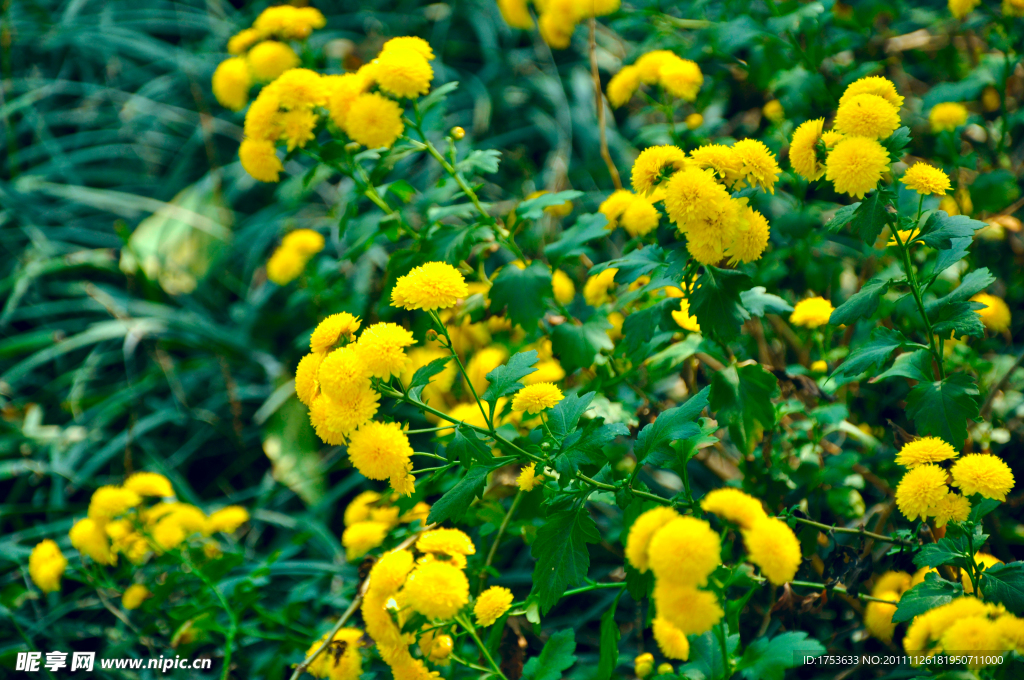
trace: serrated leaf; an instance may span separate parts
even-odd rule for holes
[[[605,349],[611,349],[614,345],[605,331],[612,326],[605,318],[595,316],[582,325],[568,322],[555,327],[552,331],[551,336],[553,352],[568,374],[578,369],[591,366],[598,352]]]
[[[560,206],[566,202],[580,197],[584,194],[580,191],[570,190],[552,193],[545,193],[530,199],[522,201],[516,208],[515,214],[518,219],[535,220],[539,219],[544,213],[544,209],[549,207]]]
[[[905,337],[898,331],[884,327],[878,327],[873,330],[868,342],[854,350],[833,372],[832,377],[835,378],[845,376],[854,377],[872,368],[877,369],[886,363],[893,352],[908,342]]]
[[[464,174],[485,173],[485,174],[494,173],[498,171],[501,158],[501,151],[494,149],[473,149],[467,157],[457,163],[455,167],[456,171]]]
[[[913,559],[914,566],[932,568],[947,564],[951,564],[960,567],[966,567],[966,561],[964,555],[954,543],[946,538],[942,538],[938,542],[923,546]]]
[[[744,366],[729,366],[712,375],[709,404],[716,417],[729,425],[731,436],[744,453],[750,453],[761,438],[764,429],[774,426],[776,416],[772,398],[779,394],[778,378],[758,364],[749,364]]]
[[[973,237],[950,238],[950,247],[939,251],[936,260],[928,274],[927,279],[935,277],[964,258],[973,242]]]
[[[839,231],[844,227],[852,222],[853,219],[862,202],[857,202],[850,205],[838,209],[834,215],[826,224],[826,229],[831,233],[835,233]]]
[[[913,352],[906,352],[898,355],[892,367],[880,374],[870,379],[872,383],[895,377],[902,377],[920,381],[928,381],[933,379],[932,366],[933,355],[928,349],[919,349]]]
[[[1016,561],[1004,564],[999,564],[989,567],[984,570],[980,586],[985,599],[1001,604],[1009,611],[1018,617],[1024,615],[1024,562]]]
[[[600,632],[600,644],[599,661],[596,676],[597,680],[610,680],[618,664],[619,653],[618,646],[621,635],[619,627],[615,621],[616,604],[617,600],[607,609],[601,617]]]
[[[419,100],[419,107],[421,112],[425,113],[439,103],[450,93],[456,90],[459,84],[456,80],[439,86],[435,88],[425,97]]]
[[[629,435],[629,428],[621,423],[602,424],[599,419],[588,421],[582,428],[573,432],[566,437],[562,445],[562,450],[554,459],[556,472],[565,477],[566,484],[575,475],[580,464],[590,463],[599,465],[605,461],[605,456],[602,451],[604,447],[617,437]]]
[[[913,419],[919,436],[937,436],[950,443],[956,448],[961,448],[967,436],[967,421],[976,419],[979,412],[979,389],[968,374],[960,372],[947,375],[943,381],[919,383],[907,396],[907,415]]]
[[[955,302],[940,308],[933,318],[932,330],[935,335],[942,337],[967,335],[974,337],[983,337],[985,329],[977,310],[984,308],[983,304],[976,302]]]
[[[864,200],[851,221],[852,228],[856,230],[863,241],[870,246],[874,244],[884,228],[888,223],[888,208],[895,198],[895,194],[890,188],[884,188],[876,191]]]
[[[926,574],[924,581],[916,585],[904,593],[891,620],[895,623],[908,621],[919,615],[936,607],[946,604],[955,598],[963,595],[963,588],[961,584],[944,580],[937,573],[931,572]]]
[[[853,295],[832,312],[829,321],[830,325],[850,324],[858,320],[870,318],[877,309],[881,298],[888,290],[893,280],[887,277],[876,277],[866,282],[858,292]]]
[[[952,247],[952,240],[969,237],[973,238],[974,232],[987,226],[985,222],[978,221],[963,215],[950,216],[946,212],[939,210],[930,215],[917,238],[929,246],[939,249],[948,249]]]
[[[748,645],[736,668],[745,679],[752,680],[782,680],[787,669],[803,665],[805,657],[817,657],[825,653],[826,649],[818,640],[811,638],[803,631],[791,631],[772,638],[762,637],[755,640]]]
[[[701,434],[700,426],[695,422],[700,413],[709,405],[710,388],[706,388],[680,406],[666,410],[659,414],[653,423],[647,425],[639,432],[633,451],[638,464],[642,462],[652,465],[659,465],[672,455],[671,445],[674,441],[693,438]]]
[[[608,233],[606,228],[608,223],[607,218],[601,213],[580,215],[574,226],[564,231],[558,240],[547,245],[544,249],[544,255],[554,264],[567,257],[578,255],[586,250],[583,245],[598,238],[607,237]]]
[[[673,310],[678,310],[679,301],[672,298],[667,298],[656,303],[648,308],[630,313],[625,318],[622,328],[624,346],[628,355],[632,356],[650,340],[654,337],[663,319]]]
[[[451,359],[450,356],[436,359],[417,369],[408,388],[409,395],[414,399],[420,400],[422,391],[429,383],[432,378],[443,371]]]
[[[741,326],[750,316],[742,301],[741,293],[748,289],[751,280],[749,276],[737,270],[727,270],[708,266],[698,280],[695,289],[690,297],[690,313],[696,317],[704,335],[716,335],[723,339],[729,339],[737,335]]]
[[[594,521],[585,508],[581,510],[569,510],[551,514],[543,526],[538,530],[536,539],[531,547],[531,553],[536,560],[533,576],[533,591],[537,597],[542,613],[546,614],[558,601],[567,588],[581,583],[587,575],[590,563],[587,543],[599,543],[601,538]]]
[[[493,313],[499,313],[504,309],[511,322],[528,331],[536,328],[538,320],[543,316],[545,309],[543,301],[552,297],[552,274],[546,265],[539,260],[535,260],[522,270],[512,264],[503,267],[494,281],[488,295],[491,302],[490,308]]]
[[[568,669],[577,661],[574,653],[576,644],[572,627],[553,633],[548,640],[538,657],[532,658],[524,665],[522,676],[524,680],[559,680],[562,676],[563,671]]]
[[[535,349],[514,354],[505,364],[494,369],[486,375],[489,384],[481,399],[489,403],[496,403],[498,399],[521,389],[523,385],[521,379],[537,370],[534,366],[539,358]]]
[[[458,461],[463,467],[468,469],[473,463],[486,463],[491,457],[490,448],[478,438],[474,430],[460,425],[456,429],[452,440],[445,449],[447,459],[452,462]]]
[[[905,148],[909,145],[911,139],[910,129],[906,126],[901,126],[887,138],[881,141],[882,144],[889,153],[891,162],[897,163],[902,159]]]
[[[575,429],[580,419],[589,407],[597,393],[591,392],[584,395],[568,394],[548,412],[548,426],[555,439],[560,441]]]
[[[492,469],[488,466],[478,464],[471,467],[463,478],[432,505],[427,521],[429,523],[439,523],[449,520],[455,521],[461,519],[474,499],[481,494],[486,483],[487,476]]]
[[[743,306],[752,316],[763,317],[765,313],[781,314],[793,311],[793,306],[777,295],[767,293],[764,286],[756,286],[741,293],[740,297]]]

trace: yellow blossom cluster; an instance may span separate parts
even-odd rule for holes
[[[420,502],[411,510],[403,514],[392,504],[398,497],[393,494],[385,498],[381,494],[374,491],[363,491],[346,508],[344,514],[345,529],[342,536],[342,544],[346,551],[346,559],[351,562],[360,559],[369,552],[383,544],[389,532],[401,523],[424,522],[430,510],[430,505]]]
[[[747,198],[735,198],[728,192],[749,186],[773,193],[780,171],[774,154],[759,140],[743,139],[730,146],[719,144],[704,145],[687,154],[676,146],[655,146],[644,150],[635,161],[632,170],[632,184],[635,192],[662,202],[670,219],[686,237],[689,252],[699,263],[712,265],[728,257],[730,264],[747,263],[760,259],[768,243],[769,225],[764,215],[749,207]]]
[[[900,125],[900,109],[904,102],[892,82],[882,76],[870,76],[858,80],[849,85],[840,100],[831,131],[823,131],[824,119],[811,120],[802,124],[794,131],[790,147],[790,158],[793,170],[809,181],[815,181],[823,176],[832,183],[836,192],[861,198],[876,188],[884,173],[888,171],[890,162],[889,152],[881,142],[892,135]]]
[[[345,627],[340,629],[336,632],[327,648],[307,667],[306,672],[317,678],[327,678],[331,680],[358,680],[362,673],[362,659],[360,651],[363,646],[363,631],[356,628]],[[307,658],[321,647],[327,639],[327,633],[319,639],[313,643],[306,653]]]
[[[590,17],[604,16],[619,10],[620,0],[532,0],[538,14],[539,31],[542,38],[551,48],[564,49],[568,47],[577,24]],[[504,20],[511,27],[526,30],[534,29],[534,23],[527,0],[497,0],[497,4]]]
[[[818,296],[799,301],[795,306],[789,321],[795,325],[810,328],[816,328],[828,323],[834,309],[830,301]]]
[[[956,102],[944,102],[935,105],[930,110],[928,116],[930,128],[933,133],[948,132],[954,132],[957,128],[966,124],[969,116],[968,110],[962,103]]]
[[[911,575],[901,571],[887,571],[876,579],[869,594],[876,600],[868,601],[865,607],[863,619],[865,627],[871,635],[888,644],[892,641],[896,626],[891,619],[896,610],[896,605],[878,601],[883,600],[890,602],[898,603],[903,594],[913,585]]]
[[[638,195],[627,189],[622,189],[614,192],[599,205],[599,212],[605,216],[608,222],[606,228],[611,231],[620,226],[632,237],[643,236],[657,228],[662,214],[655,206],[655,202],[663,200],[663,192],[657,190],[648,195]]]
[[[269,280],[278,285],[286,285],[300,276],[311,258],[324,249],[325,243],[324,237],[316,231],[308,229],[299,229],[288,233],[284,236],[280,245],[269,258],[266,266],[267,276]]]
[[[629,102],[639,89],[641,85],[658,86],[672,97],[691,102],[695,100],[703,83],[703,75],[699,67],[695,62],[682,58],[669,50],[656,50],[644,54],[632,65],[624,66],[609,82],[607,88],[607,96],[612,108],[618,108]]]
[[[984,602],[972,596],[964,596],[915,617],[909,626],[903,641],[904,648],[908,655],[916,657],[931,657],[944,651],[966,656],[969,669],[1000,663],[999,657],[1006,652],[1024,650],[1024,620],[1007,612],[1000,606]]]

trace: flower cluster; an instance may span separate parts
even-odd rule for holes
[[[930,657],[945,651],[966,655],[969,668],[977,668],[995,661],[1000,653],[1024,650],[1024,620],[1006,612],[1003,607],[984,602],[972,596],[964,596],[930,610],[914,618],[902,642],[908,655]]]
[[[896,462],[909,469],[896,488],[896,504],[909,520],[934,518],[936,525],[943,526],[952,521],[963,522],[968,518],[971,507],[969,496],[978,494],[985,498],[1003,501],[1014,485],[1014,477],[1007,464],[993,454],[970,454],[955,461],[949,470],[939,464],[956,459],[959,454],[950,444],[936,437],[927,437],[907,443],[897,455]],[[950,478],[952,487],[959,487],[959,494],[950,489]]]
[[[896,605],[888,602],[898,603],[902,596],[913,584],[911,575],[901,571],[888,571],[878,577],[872,586],[870,594],[873,600],[868,602],[864,611],[864,623],[865,627],[871,635],[886,643],[891,643],[897,625],[891,620],[896,610]],[[882,602],[877,600],[886,600]]]
[[[568,47],[577,24],[590,17],[604,16],[619,10],[620,0],[532,0],[538,13],[539,32],[542,38],[549,46],[558,49],[564,49]],[[534,29],[534,23],[526,0],[497,0],[498,7],[506,23],[511,27],[526,30]]]
[[[300,276],[311,258],[324,249],[325,243],[324,237],[317,232],[309,229],[299,229],[288,233],[283,238],[279,247],[273,252],[266,265],[267,276],[269,280],[278,285],[286,285]]]
[[[375,491],[363,491],[346,508],[344,514],[345,529],[342,536],[342,544],[346,551],[346,559],[351,562],[360,559],[372,550],[382,545],[392,529],[402,523],[408,524],[417,521],[424,523],[431,507],[426,503],[420,502],[411,510],[403,514],[392,504],[398,497],[394,495],[385,498]]]
[[[658,86],[673,97],[691,102],[695,100],[704,80],[701,70],[695,62],[680,57],[668,50],[657,50],[643,54],[633,65],[624,66],[609,82],[607,88],[607,97],[612,107],[617,108],[629,102],[639,89],[641,85]]]

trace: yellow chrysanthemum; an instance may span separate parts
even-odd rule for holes
[[[971,301],[985,305],[984,308],[976,310],[986,328],[993,332],[1001,333],[1009,330],[1011,319],[1011,312],[1005,301],[998,297],[985,293],[979,293],[972,297]]]
[[[661,214],[653,204],[646,197],[636,196],[630,204],[622,214],[619,222],[631,237],[643,236],[657,228],[660,221]]]
[[[523,387],[514,395],[511,406],[513,411],[524,411],[531,414],[535,414],[554,406],[564,398],[563,394],[559,388],[552,383],[538,383]]]
[[[868,601],[864,611],[864,624],[869,633],[876,638],[886,643],[891,643],[897,625],[892,621],[892,617],[896,610],[896,606],[882,602]],[[873,593],[873,597],[896,602],[900,599],[900,594],[894,591],[882,591]]]
[[[61,579],[67,566],[67,560],[56,543],[50,539],[45,539],[36,545],[31,552],[29,559],[29,572],[31,580],[43,592],[54,592],[60,589]]]
[[[255,45],[246,56],[249,67],[254,78],[259,82],[269,82],[275,80],[286,71],[298,67],[301,62],[298,56],[291,47],[284,43],[268,40]]]
[[[630,529],[626,544],[625,551],[626,558],[636,569],[642,573],[646,572],[650,566],[649,549],[651,541],[656,532],[675,519],[679,517],[678,513],[672,508],[662,506],[646,511],[635,520]]]
[[[326,443],[333,445],[344,444],[348,436],[357,428],[371,419],[377,412],[379,405],[379,394],[368,387],[364,387],[339,399],[334,399],[324,394],[318,395],[310,406],[310,420],[318,436]]]
[[[684,122],[689,130],[695,130],[703,125],[704,119],[700,113],[692,113],[686,117]]]
[[[129,586],[122,595],[122,607],[126,610],[134,610],[141,606],[144,600],[152,596],[152,592],[145,586],[141,584],[136,583]]]
[[[401,36],[399,37],[391,38],[382,45],[381,53],[392,50],[397,50],[408,49],[418,53],[421,56],[428,60],[433,60],[435,56],[431,46],[426,40],[417,36]]]
[[[497,0],[497,5],[502,16],[505,21],[510,27],[525,30],[532,30],[535,26],[527,4],[526,0]]]
[[[827,373],[829,369],[826,361],[820,359],[811,363],[810,368],[811,372],[816,373]]]
[[[569,45],[576,25],[575,20],[575,14],[571,6],[573,0],[550,0],[539,18],[539,33],[546,44],[555,49],[566,49]]]
[[[538,486],[542,484],[545,478],[544,474],[537,475],[536,470],[536,463],[532,463],[523,467],[520,472],[516,481],[518,488],[524,492],[529,492]]]
[[[392,376],[400,376],[408,363],[404,348],[415,344],[415,339],[410,331],[394,323],[377,323],[367,328],[360,334],[356,346],[366,369],[372,376],[386,380],[390,380]]]
[[[565,378],[566,372],[559,362],[555,358],[538,362],[535,366],[537,370],[521,379],[521,382],[525,385],[529,385],[546,382],[552,383],[557,382]]]
[[[923,464],[934,463],[955,458],[958,454],[954,447],[937,437],[924,437],[905,444],[898,453],[896,457],[896,462],[905,467],[912,468]]]
[[[326,353],[343,337],[351,341],[360,327],[360,319],[347,312],[341,312],[327,317],[317,325],[310,338],[310,348],[313,353]]]
[[[379,505],[382,495],[375,491],[363,491],[349,503],[345,510],[343,518],[345,526],[350,526],[360,522],[375,521],[383,521],[390,526],[394,524],[393,520],[397,518],[398,509]],[[386,516],[379,515],[383,511],[388,511]]]
[[[720,550],[720,539],[707,522],[691,517],[680,517],[673,519],[655,532],[652,537],[647,551],[650,568],[660,580],[670,580],[676,584],[693,586],[704,585],[709,575],[721,563]]]
[[[999,627],[987,617],[976,616],[963,618],[952,623],[943,633],[940,639],[941,644],[944,649],[957,654],[963,654],[967,663],[967,667],[974,669],[987,665],[984,659],[1004,650]]]
[[[751,186],[757,186],[770,193],[774,194],[774,187],[781,170],[774,155],[763,142],[753,139],[741,139],[731,147],[743,166],[741,171],[747,183]]]
[[[669,93],[675,97],[688,101],[695,100],[703,83],[704,79],[699,67],[694,61],[677,58],[668,60],[659,70],[659,84]]]
[[[308,229],[297,229],[287,233],[282,239],[281,247],[293,250],[307,257],[311,256],[323,250],[325,244],[325,240],[322,234],[314,230]]]
[[[750,561],[760,567],[763,574],[775,585],[781,585],[792,580],[796,574],[802,559],[799,541],[786,522],[777,518],[764,518],[755,521],[749,529],[744,529],[742,533]]]
[[[709,512],[740,526],[745,529],[751,528],[756,521],[766,518],[767,516],[759,500],[735,488],[724,487],[710,492],[701,500],[701,507],[705,512]]]
[[[385,47],[374,62],[374,72],[377,82],[382,90],[399,98],[414,98],[429,92],[434,73],[426,57],[419,51],[413,48],[400,45]]]
[[[266,272],[268,280],[280,286],[286,285],[300,276],[308,262],[308,257],[288,248],[278,247],[266,263]]]
[[[928,164],[919,162],[910,167],[900,180],[904,184],[910,189],[922,195],[945,195],[951,188],[949,177],[944,171]]]
[[[654,656],[650,653],[643,653],[634,658],[634,673],[637,678],[645,678],[653,673],[654,667]]]
[[[450,635],[436,635],[434,630],[429,630],[420,637],[419,642],[420,649],[426,659],[436,666],[446,666],[450,664],[450,657],[454,644]]]
[[[584,298],[588,305],[596,307],[608,301],[609,297],[609,290],[615,286],[615,277],[619,270],[616,268],[607,268],[601,272],[588,278],[584,285],[583,294]]]
[[[685,298],[680,298],[680,309],[671,312],[671,316],[680,328],[693,332],[699,333],[701,329],[696,317],[690,314],[689,307],[689,301]]]
[[[315,678],[327,678],[331,680],[358,680],[362,673],[362,662],[360,651],[362,644],[363,631],[355,628],[342,628],[333,635],[332,643],[305,670]],[[320,637],[306,652],[307,657],[314,653],[327,640],[327,633]]]
[[[347,73],[345,74],[324,76],[323,82],[327,92],[327,108],[333,122],[342,130],[346,129],[347,117],[352,104],[359,96],[367,91],[372,83],[372,79],[358,73]]]
[[[661,68],[666,64],[679,57],[672,52],[667,50],[656,50],[644,54],[636,61],[634,65],[639,71],[642,82],[649,85],[654,84],[658,81]]]
[[[468,287],[464,278],[455,268],[445,262],[430,262],[416,268],[398,279],[391,293],[391,306],[402,307],[408,310],[419,309],[428,311],[453,307],[460,298],[468,297]]]
[[[694,634],[699,635],[711,630],[721,619],[724,613],[714,593],[676,582],[659,576],[656,582],[653,595],[659,617],[666,620],[686,635]]]
[[[318,114],[309,109],[302,108],[280,113],[278,117],[279,139],[285,141],[288,152],[298,148],[304,148],[308,142],[313,140],[315,136],[314,132],[319,120]]]
[[[390,148],[404,131],[401,107],[395,102],[378,93],[364,93],[355,98],[348,109],[345,119],[345,132],[355,141],[371,149]]]
[[[949,521],[964,522],[970,517],[971,505],[969,500],[965,496],[953,493],[948,493],[936,506],[933,510],[935,526],[940,527],[945,526]]]
[[[818,142],[822,139],[824,118],[805,121],[794,131],[789,152],[789,157],[793,170],[809,181],[819,180],[825,173],[825,167],[819,160],[817,150]]]
[[[871,591],[871,595],[875,597],[880,597],[877,593],[893,591],[900,595],[912,586],[912,575],[906,572],[900,571],[887,571],[875,579]]]
[[[491,626],[509,609],[514,598],[512,592],[507,588],[492,586],[479,595],[474,606],[474,614],[478,625],[485,627]]]
[[[705,170],[695,167],[688,167],[674,174],[665,186],[665,207],[670,218],[688,239],[688,250],[704,264],[714,264],[724,256],[724,249],[733,240],[738,223],[740,202],[732,200],[724,186],[716,181],[711,170]],[[699,248],[704,248],[706,252],[699,252]]]
[[[798,301],[789,319],[792,324],[809,328],[816,328],[828,323],[834,308],[831,302],[821,297],[814,297]]]
[[[250,176],[261,182],[278,182],[279,174],[284,170],[283,165],[277,156],[273,141],[245,138],[239,146],[239,159],[243,167]]]
[[[947,477],[947,472],[939,466],[932,464],[926,464],[915,467],[905,474],[898,485],[895,496],[896,503],[903,514],[910,520],[914,520],[919,517],[924,518],[934,514],[936,508],[949,491],[946,483]]]
[[[445,562],[430,562],[418,566],[410,575],[402,591],[409,606],[415,611],[431,619],[447,620],[453,618],[469,601],[469,583],[463,571]]]
[[[164,476],[160,474],[151,472],[137,472],[128,477],[124,484],[124,488],[135,492],[141,496],[166,497],[171,497],[175,495],[173,488],[169,480]]]
[[[342,544],[346,551],[346,560],[353,562],[363,557],[369,552],[383,544],[390,528],[386,522],[365,521],[355,523],[345,529],[342,535]]]
[[[318,29],[326,26],[326,19],[320,11],[311,7],[296,7],[289,5],[278,5],[266,9],[259,15],[254,23],[253,28],[265,35],[272,35],[287,39],[302,40],[308,37],[313,29]]]
[[[567,304],[571,303],[575,296],[575,285],[571,278],[563,271],[559,269],[554,269],[552,277],[552,286],[555,299],[562,304]]]
[[[221,62],[213,74],[211,84],[213,93],[218,102],[223,106],[234,111],[241,111],[248,102],[248,93],[252,85],[252,79],[248,65],[245,59],[240,57],[234,57]]]
[[[890,136],[900,125],[899,111],[893,105],[879,95],[865,93],[848,97],[839,105],[834,122],[835,129],[844,135],[883,139]]]
[[[638,156],[632,167],[631,178],[633,189],[637,194],[648,194],[671,174],[687,165],[686,153],[676,146],[654,146],[646,149]]]
[[[634,66],[624,66],[621,70],[612,77],[608,83],[607,88],[607,95],[610,105],[614,108],[618,108],[629,102],[640,86],[640,70]]]
[[[898,93],[894,84],[886,78],[879,76],[868,76],[860,79],[848,86],[840,100],[840,106],[859,94],[871,94],[881,97],[898,110],[902,108],[904,98]]]
[[[241,31],[230,38],[227,44],[227,50],[229,54],[235,55],[239,55],[244,53],[265,36],[259,31],[253,28],[249,28]]]
[[[861,137],[845,137],[835,145],[828,155],[826,161],[826,179],[832,182],[836,191],[860,198],[876,188],[882,174],[888,167],[890,159],[887,151],[877,140]]]
[[[142,502],[142,498],[136,491],[118,486],[103,486],[96,490],[91,497],[88,512],[88,516],[96,521],[105,522],[118,516],[137,506]]]
[[[416,549],[421,552],[444,556],[452,556],[457,555],[468,556],[476,553],[476,548],[469,536],[460,530],[452,528],[441,528],[426,532],[416,541]]]
[[[656,642],[663,655],[668,658],[685,661],[689,658],[690,646],[687,638],[684,633],[661,616],[653,620],[652,631]]]
[[[212,513],[206,520],[204,533],[209,534],[218,532],[229,533],[233,532],[250,519],[249,512],[244,507],[235,505],[236,506],[228,506]]]
[[[354,346],[349,345],[333,351],[324,358],[319,367],[318,374],[318,379],[321,391],[330,398],[339,401],[350,399],[353,395],[370,387],[370,370],[361,352],[357,351]]]
[[[85,518],[76,522],[68,533],[72,546],[98,563],[111,565],[116,564],[117,556],[111,550],[110,542],[103,524],[89,518]]]
[[[992,454],[970,454],[959,459],[950,470],[953,480],[952,485],[959,488],[964,495],[979,494],[984,497],[1001,501],[1005,501],[1007,493],[1014,487],[1015,480],[1011,469],[1004,461]]]
[[[400,424],[372,421],[361,426],[352,434],[348,449],[349,460],[365,476],[370,479],[380,480],[405,476],[408,462],[414,452]]]
[[[968,117],[968,111],[963,104],[956,102],[946,102],[937,104],[929,111],[928,117],[931,130],[934,133],[945,131],[954,131],[959,127],[966,124]]]
[[[709,169],[728,187],[733,187],[743,179],[743,161],[733,148],[722,144],[708,144],[691,151],[689,156],[696,166],[702,169]]]
[[[759,212],[748,207],[745,210],[745,219],[746,229],[738,229],[734,239],[730,245],[725,248],[724,254],[729,257],[730,264],[734,265],[738,263],[749,263],[760,259],[766,249],[770,234],[770,227],[766,218]]]
[[[778,123],[785,119],[785,109],[779,100],[771,100],[762,107],[762,114],[770,121],[774,123]]]
[[[996,619],[995,622],[1001,638],[1002,648],[1009,649],[1016,651],[1019,655],[1024,649],[1024,619],[1008,614],[1003,614]]]

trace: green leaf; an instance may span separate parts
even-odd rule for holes
[[[726,680],[726,673],[723,663],[723,656],[733,656],[739,644],[739,634],[730,635],[726,640],[726,654],[723,654],[722,645],[717,636],[715,631],[709,631],[701,635],[690,637],[691,652],[690,656],[691,662],[678,668],[678,674],[684,678],[701,678],[705,680]]]
[[[833,372],[832,377],[837,378],[845,376],[852,378],[872,368],[877,369],[886,363],[893,352],[907,342],[906,338],[898,331],[884,327],[874,328],[868,342],[854,350]]]
[[[983,337],[985,329],[977,310],[985,307],[982,303],[974,302],[956,302],[944,306],[934,315],[932,329],[935,335],[942,337],[967,335],[975,337]]]
[[[595,239],[607,237],[608,233],[606,228],[608,223],[607,218],[601,213],[580,215],[574,226],[562,232],[560,239],[545,246],[544,253],[551,263],[556,263],[567,257],[581,254],[586,251],[584,244]]]
[[[452,462],[457,461],[464,467],[468,469],[474,462],[486,462],[492,457],[490,449],[480,440],[472,429],[460,425],[456,430],[452,440],[445,449],[447,459]]]
[[[1024,562],[1019,561],[995,565],[984,570],[980,586],[986,600],[990,600],[1003,605],[1008,611],[1017,616],[1024,616]]]
[[[849,225],[860,237],[869,246],[874,244],[882,230],[888,223],[888,206],[893,202],[895,195],[891,189],[885,188],[876,191],[861,202],[839,209],[827,226],[829,231],[836,232],[844,226]]]
[[[653,465],[658,465],[666,460],[672,453],[670,445],[675,441],[700,436],[700,426],[694,421],[709,404],[709,388],[705,388],[681,406],[666,410],[659,414],[653,423],[646,425],[639,433],[633,450],[638,464],[642,462]]]
[[[587,410],[596,394],[594,391],[581,396],[574,394],[568,394],[548,412],[548,426],[555,439],[561,441],[575,429],[580,419]]]
[[[522,270],[512,264],[503,267],[494,281],[488,296],[491,302],[490,309],[492,313],[500,313],[504,308],[512,323],[528,331],[536,328],[537,322],[543,315],[545,311],[544,299],[552,297],[552,275],[546,264],[536,260]]]
[[[420,111],[424,114],[447,97],[448,94],[455,91],[459,84],[456,80],[435,88],[425,97],[419,100],[419,105]]]
[[[962,215],[949,216],[946,212],[939,210],[930,215],[917,238],[929,246],[939,249],[952,249],[952,240],[962,238],[973,237],[974,232],[985,227],[987,223],[971,219],[972,218]]]
[[[834,215],[826,224],[826,229],[831,233],[835,233],[839,231],[845,226],[851,223],[862,202],[857,202],[850,205],[838,209]]]
[[[861,319],[870,318],[877,309],[881,298],[888,290],[892,282],[892,278],[884,277],[875,277],[865,283],[858,292],[853,295],[833,311],[829,320],[829,324],[834,325],[850,324]]]
[[[946,604],[955,598],[963,595],[963,588],[961,584],[944,580],[937,573],[930,572],[925,575],[925,580],[904,593],[891,620],[895,623],[908,621],[919,615],[936,607]]]
[[[765,313],[783,314],[793,311],[793,307],[781,297],[766,292],[766,288],[762,286],[756,286],[741,293],[740,296],[743,306],[752,316],[763,317]]]
[[[938,542],[923,546],[913,559],[913,563],[918,567],[936,567],[947,564],[951,564],[965,569],[967,565],[965,557],[960,548],[947,538],[942,538]]]
[[[537,352],[533,350],[516,353],[505,364],[494,369],[486,375],[489,384],[481,399],[490,403],[496,403],[499,398],[517,391],[523,387],[521,379],[537,370],[534,366],[538,358]]]
[[[627,353],[632,356],[646,344],[655,334],[662,321],[670,312],[679,308],[679,300],[672,298],[667,298],[656,303],[648,308],[630,313],[625,318],[622,328],[624,346]]]
[[[474,149],[462,160],[455,165],[456,172],[472,175],[478,173],[494,173],[498,171],[499,165],[501,158],[501,152],[495,149]]]
[[[804,665],[806,657],[818,657],[827,650],[818,640],[808,637],[808,633],[800,630],[781,634],[773,638],[762,637],[755,640],[748,645],[736,667],[743,677],[749,680],[782,680],[787,669]]]
[[[710,389],[710,407],[717,417],[729,425],[731,435],[745,453],[751,452],[765,429],[775,426],[775,409],[771,399],[779,394],[778,382],[775,376],[758,364],[750,364],[743,366],[729,366],[713,374]]]
[[[555,470],[564,477],[563,482],[568,483],[577,472],[580,464],[589,463],[598,465],[606,461],[602,449],[617,437],[629,435],[629,428],[621,423],[602,424],[601,419],[587,421],[584,427],[571,433],[566,437],[562,446],[562,450],[555,458]]]
[[[542,194],[534,198],[522,201],[516,208],[515,212],[518,219],[536,220],[543,216],[545,208],[549,207],[560,206],[566,202],[583,196],[583,192],[572,190],[559,192]]]
[[[967,421],[975,419],[979,413],[979,389],[968,374],[960,372],[951,374],[941,381],[919,383],[907,396],[907,415],[913,419],[919,436],[937,436],[950,443],[956,448],[961,448],[967,436]]]
[[[902,159],[904,150],[909,144],[911,140],[910,129],[906,126],[902,126],[887,138],[880,141],[889,153],[892,162],[898,162]]]
[[[602,540],[594,521],[584,507],[580,510],[563,511],[551,514],[545,524],[538,530],[536,539],[531,547],[531,553],[536,560],[533,576],[533,590],[544,615],[554,606],[568,587],[581,583],[587,575],[590,563],[587,543],[598,543]]]
[[[618,645],[621,635],[619,628],[615,621],[617,598],[610,608],[604,612],[601,618],[600,631],[600,646],[599,661],[596,676],[597,680],[610,680],[618,664],[618,658],[619,654]]]
[[[939,251],[936,260],[928,274],[925,278],[929,280],[935,277],[965,257],[970,247],[973,243],[973,237],[950,238],[950,247]]]
[[[572,627],[553,633],[543,648],[539,656],[531,659],[523,666],[523,680],[560,680],[563,672],[571,667],[577,661],[574,653],[576,644]]]
[[[421,367],[414,374],[408,389],[409,394],[413,399],[420,400],[422,391],[429,383],[432,377],[442,372],[451,358],[450,356],[436,359]]]
[[[749,276],[737,270],[727,270],[709,266],[699,278],[690,299],[690,313],[696,317],[704,335],[716,335],[724,340],[737,335],[741,326],[750,316],[741,299],[741,293],[749,288],[751,280]]]
[[[567,372],[571,373],[577,369],[591,366],[598,352],[604,349],[612,349],[613,343],[605,331],[612,326],[605,318],[594,316],[581,326],[570,321],[555,327],[551,334],[553,351]]]
[[[474,499],[482,493],[485,485],[487,476],[493,468],[478,464],[470,468],[463,479],[443,495],[431,508],[427,521],[429,523],[439,523],[449,520],[457,520],[461,519]]]
[[[872,383],[895,377],[902,377],[920,381],[931,381],[934,376],[932,370],[933,353],[926,349],[919,349],[913,352],[906,352],[897,356],[892,367],[880,374],[870,379]]]
[[[970,272],[964,276],[959,286],[947,295],[940,299],[927,305],[926,309],[930,312],[932,308],[937,308],[950,303],[967,301],[976,294],[982,291],[997,279],[987,268],[983,267]]]

